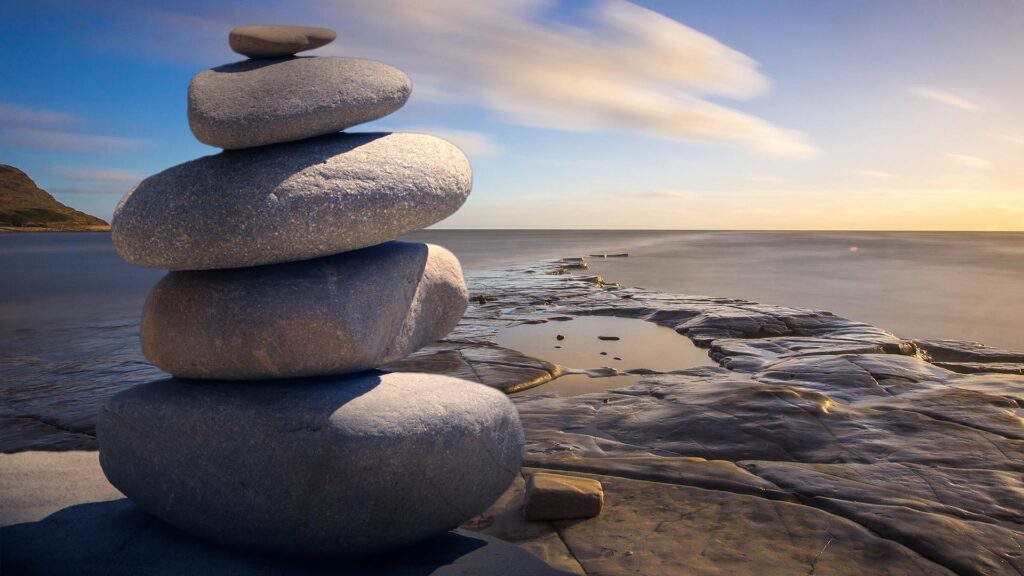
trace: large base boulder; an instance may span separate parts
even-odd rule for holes
[[[370,554],[420,541],[456,527],[486,509],[510,484],[520,469],[523,434],[516,410],[504,394],[485,386],[449,377],[412,373],[369,373],[353,377],[284,382],[197,382],[166,380],[141,385],[118,394],[102,408],[97,427],[102,469],[111,483],[146,511],[183,530],[215,542],[268,553],[326,557]]]

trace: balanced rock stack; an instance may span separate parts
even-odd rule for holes
[[[102,408],[97,428],[102,468],[110,481],[143,509],[186,531],[228,545],[276,553],[316,556],[363,555],[409,544],[451,529],[484,510],[507,488],[520,468],[523,433],[515,409],[502,393],[478,384],[434,374],[367,372],[445,336],[455,325],[467,306],[467,291],[458,260],[443,247],[391,240],[445,218],[460,207],[471,190],[471,168],[459,148],[425,134],[339,132],[398,110],[410,96],[411,82],[400,70],[373,61],[328,57],[294,57],[295,52],[328,44],[335,36],[330,30],[276,26],[240,27],[231,33],[231,48],[253,58],[199,73],[189,86],[189,123],[198,140],[227,150],[173,167],[144,180],[119,202],[112,225],[115,248],[130,263],[173,270],[155,286],[142,312],[142,350],[155,365],[178,377],[138,386],[116,396]]]

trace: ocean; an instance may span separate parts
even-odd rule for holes
[[[903,337],[975,340],[989,345],[1024,350],[1024,233],[753,232],[428,230],[408,235],[404,239],[440,244],[452,250],[469,270],[551,258],[628,253],[628,258],[589,258],[590,272],[623,285],[675,293],[738,297],[765,303],[820,309],[883,327]],[[108,234],[100,233],[0,234],[0,352],[9,350],[14,333],[101,323],[105,319],[137,316],[149,289],[165,272],[126,265],[114,252]],[[57,336],[48,345],[61,346]]]
[[[430,230],[408,235],[405,239],[441,244],[452,250],[470,270],[552,258],[628,253],[628,258],[589,258],[590,271],[610,282],[675,293],[736,297],[766,303],[820,309],[883,327],[902,337],[972,340],[1013,350],[1024,350],[1024,234],[997,233],[754,232],[583,231],[464,231]],[[0,418],[17,419],[19,414],[60,413],[59,422],[41,423],[27,420],[5,432],[14,444],[38,426],[53,425],[70,430],[94,417],[97,401],[115,389],[163,375],[140,357],[137,338],[138,318],[148,290],[165,272],[131,266],[118,259],[107,233],[37,233],[33,234],[0,234]],[[0,430],[0,448],[4,445],[4,431]]]

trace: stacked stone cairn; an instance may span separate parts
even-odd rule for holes
[[[188,95],[189,124],[197,139],[225,151],[175,166],[144,180],[118,203],[112,226],[115,249],[130,263],[172,270],[151,291],[141,318],[141,344],[147,359],[175,377],[138,386],[114,396],[102,409],[97,425],[101,465],[110,482],[146,511],[187,532],[226,545],[268,553],[323,557],[374,554],[444,533],[483,511],[508,487],[521,466],[523,434],[515,408],[502,393],[482,385],[440,375],[373,371],[449,334],[465,310],[468,294],[457,258],[440,246],[392,240],[446,218],[461,206],[471,190],[471,167],[460,149],[434,136],[409,133],[342,133],[346,128],[386,116],[400,108],[411,94],[411,81],[401,71],[375,61],[330,57],[295,57],[296,52],[325,45],[335,38],[329,29],[246,25],[231,32],[230,46],[250,59],[201,72],[191,82]]]

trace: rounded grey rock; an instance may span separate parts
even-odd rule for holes
[[[510,484],[520,469],[524,439],[517,411],[504,394],[482,385],[445,376],[411,373],[371,373],[345,378],[311,379],[299,382],[206,382],[165,380],[141,385],[117,394],[102,407],[97,425],[101,467],[110,482],[142,508],[179,529],[216,542],[266,553],[314,556],[366,555],[417,542],[456,527],[485,510]]]
[[[124,196],[117,207],[111,224],[114,246],[125,260],[141,266],[174,269],[214,269],[252,266],[309,259],[374,245],[431,225],[454,213],[467,199],[472,186],[472,172],[467,158],[457,147],[440,138],[414,133],[337,134],[299,142],[247,150],[225,152],[180,164],[148,178]]]
[[[321,47],[334,41],[336,34],[333,30],[325,28],[279,25],[245,25],[234,28],[229,34],[229,46],[234,52],[253,58],[262,58],[288,56],[296,53]]]
[[[339,374],[371,369],[403,357],[450,333],[467,307],[468,294],[458,259],[446,249],[426,244],[393,242],[320,259],[253,268],[168,273],[152,290],[144,308],[140,327],[142,351],[154,365],[178,377],[208,379],[267,379]]]
[[[411,80],[400,70],[376,61],[351,58],[323,57],[287,57],[275,59],[248,60],[217,67],[197,74],[191,81],[188,92],[188,119],[193,133],[199,141],[220,148],[237,149],[298,140],[340,131],[352,126],[381,118],[398,110],[409,98],[412,88]]]

